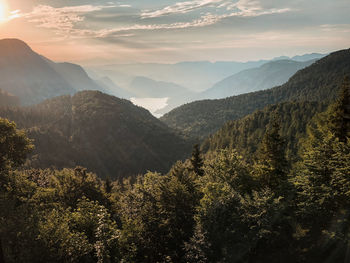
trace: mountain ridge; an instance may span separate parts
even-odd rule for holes
[[[198,99],[218,99],[255,91],[268,89],[285,83],[293,75],[299,70],[310,65],[316,61],[316,59],[304,62],[299,62],[287,59],[289,60],[277,60],[266,63],[257,68],[248,69],[237,73],[226,78],[217,83],[211,88],[199,94]]]
[[[317,61],[310,66],[300,70],[290,78],[288,82],[282,85],[263,91],[259,91],[217,100],[205,100],[189,103],[179,107],[166,114],[161,118],[168,126],[183,132],[188,136],[193,137],[204,137],[218,130],[225,122],[241,118],[251,113],[268,105],[286,101],[296,100],[305,101],[330,101],[335,98],[340,85],[346,75],[350,75],[350,49],[347,49],[334,52],[327,56]]]
[[[0,42],[0,89],[10,93],[18,97],[22,105],[30,105],[38,103],[46,99],[58,96],[72,94],[78,91],[85,90],[105,90],[89,77],[84,68],[79,65],[67,62],[57,63],[33,51],[31,47],[23,41],[18,39],[2,39]]]
[[[175,161],[183,159],[190,151],[190,144],[143,108],[133,105],[130,101],[105,94],[99,91],[81,91],[72,96],[66,95],[46,100],[38,105],[16,108],[0,108],[0,116],[16,122],[19,128],[25,129],[28,133],[29,138],[34,139],[35,149],[29,160],[28,165],[39,168],[55,167],[59,168],[81,166],[87,167],[91,171],[98,172],[103,177],[109,176],[115,179],[146,172],[148,170],[166,172]]]

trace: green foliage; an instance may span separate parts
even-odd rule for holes
[[[190,160],[191,164],[191,170],[199,176],[203,176],[204,172],[202,168],[203,164],[203,161],[199,147],[199,145],[197,144],[195,145],[194,145],[191,158]]]
[[[297,212],[301,226],[305,233],[301,238],[302,241],[301,250],[310,252],[304,257],[310,257],[317,260],[326,259],[330,261],[341,261],[347,255],[349,240],[349,224],[348,217],[349,213],[350,171],[350,150],[349,129],[340,124],[345,115],[343,110],[344,105],[340,96],[336,103],[330,106],[326,112],[315,117],[313,124],[309,128],[308,133],[308,137],[304,144],[302,160],[295,169],[295,174],[294,183],[298,191]]]
[[[257,161],[255,165],[255,175],[259,181],[260,185],[266,186],[275,191],[282,192],[283,186],[287,183],[288,163],[285,156],[285,141],[280,135],[280,126],[279,121],[275,117],[269,126],[269,128],[265,134],[259,148]]]
[[[203,195],[197,217],[197,226],[195,235],[187,245],[188,257],[192,263],[197,258],[204,260],[203,262],[280,262],[289,247],[288,243],[291,233],[288,216],[285,215],[286,203],[282,197],[278,197],[269,189],[253,183],[253,179],[250,174],[252,168],[245,164],[237,154],[226,151],[222,151],[217,157],[207,164],[204,176],[201,181]]]
[[[14,124],[4,120],[0,121],[1,170],[0,209],[0,261],[12,263],[19,262],[82,262],[86,263],[139,262],[262,262],[347,262],[350,240],[350,144],[348,120],[348,85],[345,81],[340,97],[324,112],[316,115],[305,129],[306,124],[313,113],[321,110],[324,104],[312,103],[283,103],[256,113],[231,125],[246,124],[242,130],[236,129],[232,133],[248,131],[247,136],[254,134],[252,126],[260,131],[251,141],[255,141],[254,150],[240,151],[244,145],[239,136],[231,141],[239,140],[238,150],[233,150],[235,143],[223,150],[211,151],[203,160],[198,145],[194,149],[191,159],[175,163],[166,175],[149,172],[134,178],[125,179],[121,182],[103,181],[82,167],[71,169],[21,169],[27,153],[33,146],[22,131],[17,130]],[[292,120],[297,121],[296,116],[301,116],[309,110],[306,117],[298,122],[300,135],[293,137],[298,143],[293,151],[302,153],[298,158],[292,158],[286,152],[291,137],[285,135]],[[294,117],[285,119],[289,111]],[[306,138],[300,138],[306,129]],[[256,153],[249,156],[248,151]]]
[[[127,259],[132,262],[179,262],[184,256],[184,243],[189,240],[193,233],[195,208],[199,200],[197,195],[194,179],[195,176],[186,169],[183,164],[177,163],[172,169],[168,175],[162,176],[158,174],[150,173],[139,179],[133,186],[129,185],[120,200],[121,210],[121,217],[123,228],[121,236],[122,247]]]
[[[306,134],[306,127],[315,114],[323,111],[327,108],[325,103],[311,102],[286,102],[268,106],[262,110],[259,110],[250,115],[238,120],[228,122],[217,132],[209,137],[203,142],[202,147],[203,151],[209,155],[213,152],[223,149],[237,150],[244,158],[248,162],[253,162],[256,157],[260,142],[263,140],[265,134],[268,130],[269,124],[276,115],[280,120],[280,135],[286,139],[286,155],[289,161],[294,162],[298,157],[298,150],[300,147],[300,141]]]
[[[15,168],[24,163],[26,156],[33,148],[30,140],[25,135],[24,131],[16,129],[16,125],[14,122],[10,122],[6,119],[0,119],[0,172],[2,173],[6,171],[11,168]]]

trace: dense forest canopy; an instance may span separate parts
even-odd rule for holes
[[[145,173],[148,170],[167,171],[176,160],[184,160],[190,153],[191,143],[183,138],[171,129],[154,117],[146,110],[134,105],[129,101],[104,94],[98,91],[83,91],[71,96],[62,96],[47,100],[37,105],[25,107],[6,107],[0,108],[0,116],[15,121],[20,128],[26,129],[29,138],[33,139],[36,147],[27,162],[27,166],[38,168],[73,168],[78,165],[86,167],[91,171],[98,173],[102,177],[109,176],[114,179]]]
[[[349,248],[350,138],[349,99],[350,83],[345,80],[338,98],[324,111],[315,115],[308,123],[306,138],[298,146],[299,158],[289,165],[286,153],[289,138],[283,135],[283,125],[279,117],[285,108],[312,107],[308,103],[282,104],[277,106],[259,145],[254,163],[247,163],[238,150],[230,149],[216,151],[210,158],[205,158],[196,145],[190,159],[184,162],[178,162],[165,174],[149,172],[134,180],[126,179],[121,182],[104,181],[81,167],[60,170],[48,169],[19,169],[34,146],[22,130],[17,130],[15,123],[0,119],[0,146],[1,150],[0,169],[0,262],[200,262],[346,262]],[[251,116],[259,115],[268,116],[264,111]]]
[[[237,149],[247,162],[252,162],[257,151],[260,143],[272,120],[277,117],[280,122],[280,132],[286,140],[286,154],[289,159],[296,160],[300,143],[305,137],[307,126],[315,115],[326,109],[326,103],[304,101],[300,102],[295,101],[293,102],[285,102],[269,106],[261,110],[259,110],[241,119],[228,122],[217,132],[205,139],[202,145],[202,150],[210,155],[210,153],[222,149]]]

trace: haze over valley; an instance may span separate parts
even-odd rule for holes
[[[49,0],[0,0],[0,263],[176,263],[270,263],[349,262],[350,244],[350,6],[348,0],[307,0],[276,1],[264,0],[79,0],[71,1]]]

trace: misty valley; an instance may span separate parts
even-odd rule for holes
[[[262,0],[190,0],[144,1],[78,0],[74,1],[42,0],[0,0],[0,263],[305,263],[350,262],[350,27],[349,18],[350,6],[347,0],[272,1]]]

